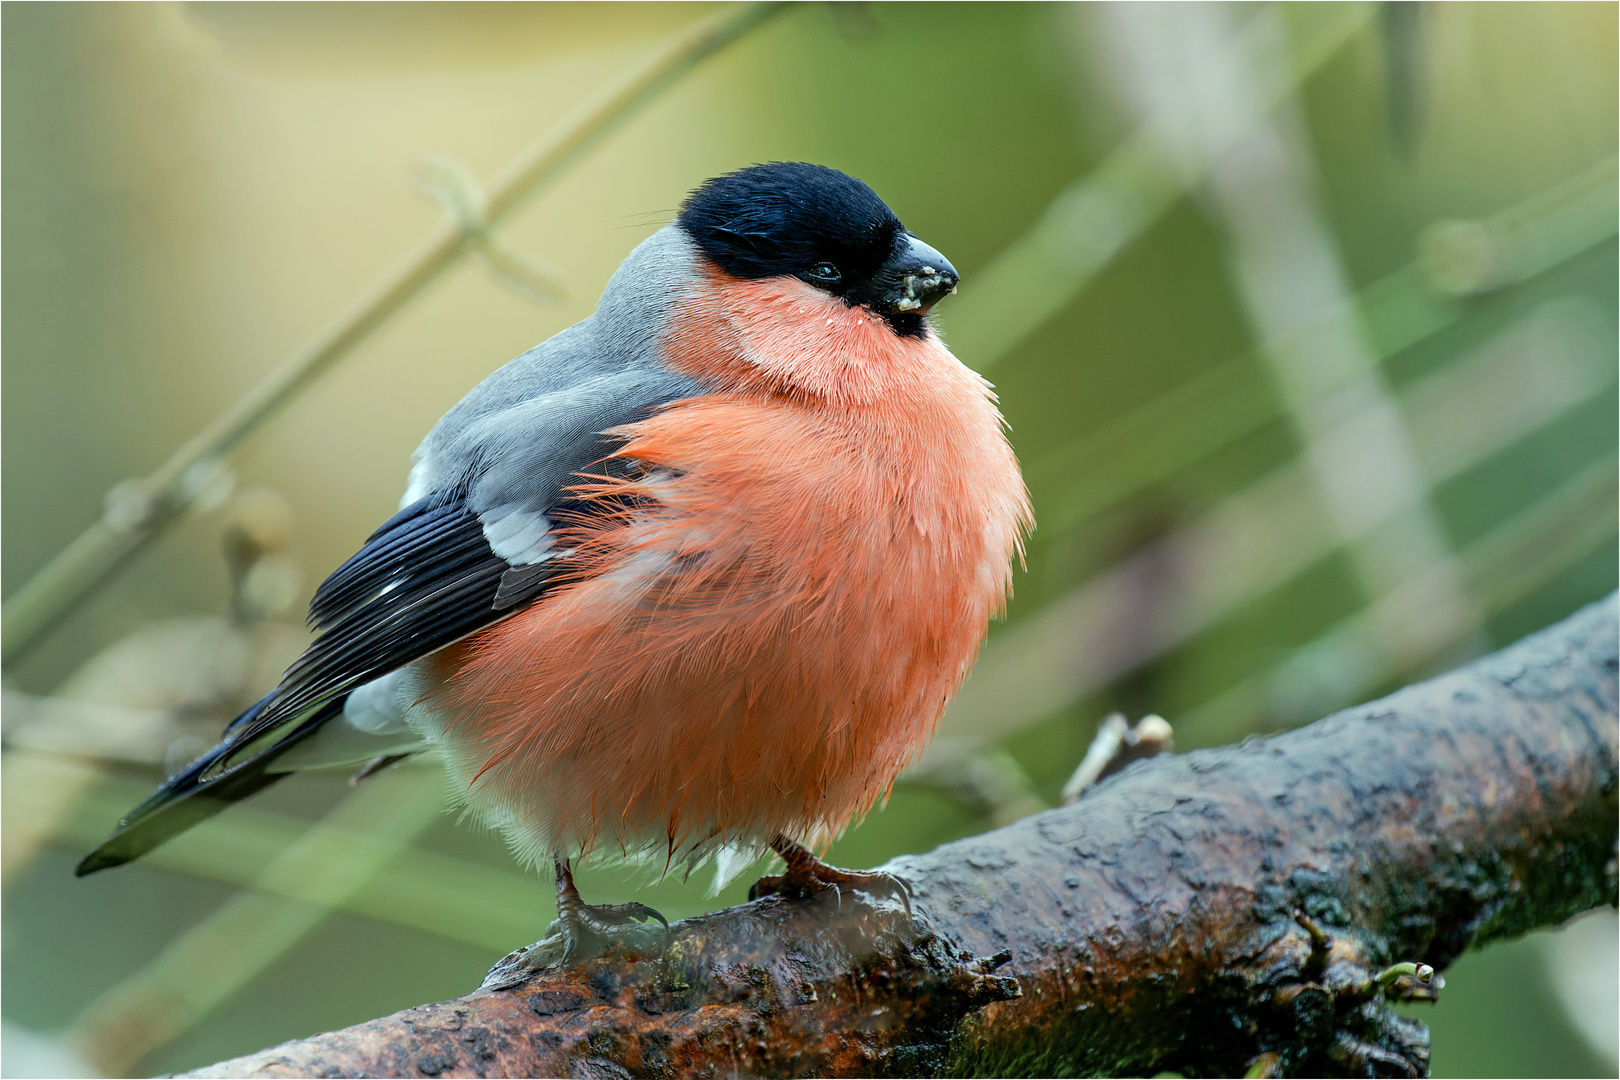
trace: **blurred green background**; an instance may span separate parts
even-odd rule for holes
[[[78,882],[71,866],[156,779],[265,688],[305,639],[299,616],[313,586],[393,510],[416,441],[473,384],[509,358],[589,313],[611,269],[705,177],[761,160],[817,160],[864,178],[965,276],[939,321],[957,355],[996,382],[1040,522],[1012,605],[934,743],[881,809],[835,844],[830,859],[861,866],[986,829],[1052,803],[1104,714],[1164,714],[1184,751],[1304,723],[1516,640],[1616,587],[1616,6],[1609,4],[1066,5],[797,5],[705,64],[613,132],[502,230],[503,243],[564,280],[566,298],[539,301],[477,260],[458,266],[258,436],[208,487],[199,512],[155,543],[5,672],[4,939],[5,1075],[139,1075],[183,1069],[470,990],[500,953],[538,938],[553,914],[550,883],[518,872],[498,841],[442,815],[433,766],[399,767],[352,791],[342,775],[295,778],[125,869]],[[5,316],[3,586],[8,598],[101,512],[109,488],[153,468],[314,334],[443,215],[411,177],[428,153],[485,177],[596,89],[712,4],[45,4],[9,2],[3,18]],[[1435,1076],[1616,1075],[1616,918],[1610,911],[1463,958],[1432,1009]],[[740,900],[747,876],[717,897],[675,880],[635,894],[674,918]],[[587,898],[626,899],[620,876],[587,870]]]

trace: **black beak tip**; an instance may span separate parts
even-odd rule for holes
[[[897,313],[925,314],[938,300],[956,291],[960,278],[954,267],[940,252],[915,238],[907,236],[908,244],[892,263],[895,283],[891,303]]]

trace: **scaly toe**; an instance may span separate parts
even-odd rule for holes
[[[637,902],[603,905],[590,905],[583,902],[575,886],[567,860],[559,858],[556,862],[558,917],[547,940],[560,939],[565,963],[597,957],[614,947],[633,954],[660,953],[667,939],[668,920],[653,908]],[[662,925],[658,929],[646,924],[654,921]]]
[[[614,905],[580,905],[559,913],[558,929],[567,943],[565,950],[566,961],[570,963],[599,956],[612,949],[635,954],[660,952],[667,934],[668,923],[660,913],[644,905],[631,903]],[[654,920],[661,926],[650,925]]]
[[[898,899],[909,916],[912,912],[910,885],[901,878],[882,871],[851,871],[832,866],[822,861],[801,845],[779,838],[772,848],[787,862],[784,874],[761,878],[750,888],[750,901],[771,894],[800,899],[832,890],[842,899],[844,889],[865,893],[869,896]]]
[[[827,866],[828,874],[817,874],[816,878],[822,885],[822,889],[833,888],[846,888],[872,897],[897,900],[904,908],[909,917],[912,913],[910,885],[904,879],[889,873],[878,871],[847,871]]]
[[[784,880],[784,875],[763,876],[749,887],[748,901],[754,901],[763,896],[776,895]]]
[[[668,920],[657,910],[638,902],[600,905],[582,905],[580,910],[595,920],[599,926],[619,926],[637,923],[659,922],[666,931],[669,926]]]

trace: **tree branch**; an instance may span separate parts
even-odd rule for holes
[[[886,867],[910,886],[910,913],[893,899],[829,893],[797,903],[773,897],[675,924],[663,949],[544,967],[552,941],[506,958],[478,992],[202,1069],[191,1076],[1053,1075],[1149,1075],[1164,1069],[1215,1075],[1414,1075],[1428,1071],[1427,1029],[1390,1009],[1388,997],[1434,998],[1441,981],[1402,960],[1444,968],[1468,947],[1560,921],[1616,897],[1617,785],[1617,622],[1614,596],[1551,629],[1460,671],[1271,739],[1138,762],[1066,806]]]

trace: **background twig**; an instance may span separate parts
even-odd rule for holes
[[[343,359],[466,253],[480,247],[488,233],[518,206],[553,181],[609,130],[702,60],[755,27],[781,7],[777,2],[728,6],[677,35],[561,121],[554,130],[527,148],[494,177],[485,197],[481,224],[449,216],[322,332],[148,476],[122,484],[109,497],[106,513],[39,571],[4,605],[0,655],[11,662],[124,562],[174,522],[215,483],[224,458],[261,425]]]

